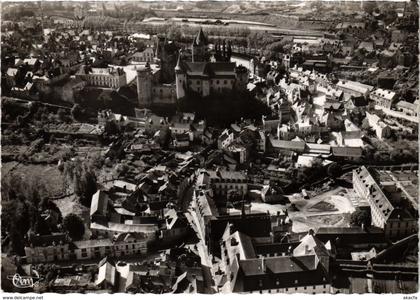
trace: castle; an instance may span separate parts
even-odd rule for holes
[[[154,104],[173,104],[176,102],[176,98],[175,85],[162,83],[160,79],[161,70],[153,70],[148,63],[143,67],[137,68],[137,85],[138,103],[139,107],[146,108],[151,106]]]
[[[145,67],[137,69],[137,82],[138,104],[141,107],[149,107],[155,104],[174,104],[176,100],[184,97],[188,91],[193,91],[199,94],[203,97],[208,96],[213,93],[220,93],[227,90],[232,90],[245,91],[248,81],[248,69],[243,66],[238,66],[230,61],[232,51],[230,43],[216,44],[214,58],[215,62],[210,62],[210,54],[207,38],[201,29],[192,42],[192,49],[191,61],[184,61],[180,51],[177,62],[173,70],[175,71],[175,83],[169,84],[162,83],[162,76],[169,74],[163,69],[167,69],[167,65],[158,71],[153,71],[147,63]],[[162,68],[164,65],[164,60],[162,60]]]
[[[226,43],[223,43],[223,51],[221,50],[220,45],[216,45],[216,55],[215,53],[216,62],[209,62],[210,57],[208,47],[208,41],[201,28],[192,44],[192,62],[182,61],[182,55],[180,54],[175,68],[176,86],[176,93],[177,99],[183,98],[187,91],[193,91],[204,97],[216,92],[219,93],[225,90],[236,90],[245,91],[248,81],[248,70],[242,66],[236,66],[236,64],[230,62],[231,48],[229,43],[226,50]]]

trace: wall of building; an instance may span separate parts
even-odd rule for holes
[[[25,247],[25,252],[26,258],[28,263],[36,263],[51,262],[59,260],[65,260],[69,259],[69,248],[67,243],[63,245],[59,245],[43,247]]]

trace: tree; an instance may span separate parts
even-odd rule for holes
[[[357,208],[351,215],[350,221],[351,225],[358,226],[369,226],[371,223],[371,215],[369,211],[369,210]]]
[[[377,3],[372,1],[363,1],[362,3],[363,9],[366,13],[371,14],[378,8],[377,5]]]
[[[67,114],[64,109],[60,108],[59,110],[58,108],[57,115],[59,120],[63,122],[65,122],[67,119]]]
[[[86,206],[90,206],[90,202],[93,195],[97,190],[97,182],[95,174],[91,168],[85,164],[81,165],[83,166],[76,166],[75,170],[74,183],[74,188],[75,192],[80,198],[81,203]]]
[[[71,110],[71,114],[74,120],[76,120],[80,119],[80,118],[82,114],[82,110],[79,104],[74,104],[74,105]]]
[[[342,170],[341,166],[337,163],[333,162],[328,166],[327,173],[331,178],[336,178],[340,176],[342,172]]]
[[[64,218],[63,223],[65,229],[73,240],[80,240],[83,236],[85,232],[85,229],[83,221],[78,215],[71,213]]]

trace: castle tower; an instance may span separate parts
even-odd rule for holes
[[[236,78],[235,87],[237,90],[242,91],[246,90],[248,82],[248,76],[249,76],[247,68],[241,65],[235,67]]]
[[[208,42],[207,38],[202,30],[202,28],[200,28],[200,30],[196,37],[194,38],[192,46],[192,62],[201,62],[208,61]]]
[[[175,68],[176,86],[176,91],[177,99],[183,98],[185,95],[185,89],[187,78],[186,80],[186,75],[182,68],[181,53],[181,51],[178,56],[178,59],[177,64]]]
[[[147,63],[145,67],[146,68],[138,69],[137,72],[137,83],[138,103],[139,107],[146,108],[144,107],[149,107],[152,103],[152,76],[151,72],[150,67]]]

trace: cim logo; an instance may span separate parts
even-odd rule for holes
[[[42,279],[39,274],[36,270],[32,270],[32,275],[34,276],[22,276],[18,274],[16,274],[12,276],[8,276],[8,279],[10,279],[15,287],[20,288],[31,288],[37,285],[41,280]]]

